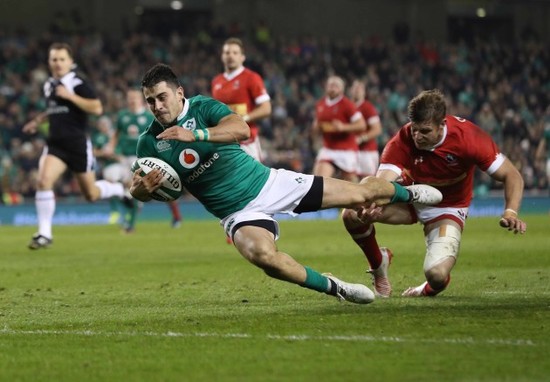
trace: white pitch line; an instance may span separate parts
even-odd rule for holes
[[[275,335],[271,334],[263,335],[255,335],[243,333],[228,333],[202,332],[190,333],[174,332],[170,331],[166,332],[106,332],[87,330],[16,330],[5,327],[0,330],[0,336],[21,335],[67,335],[101,337],[116,337],[120,336],[137,337],[143,336],[154,337],[190,338],[197,337],[231,339],[229,338],[250,339],[260,339],[294,341],[324,341],[347,342],[374,342],[397,343],[435,343],[481,345],[524,346],[538,346],[535,342],[529,339],[476,339],[471,337],[457,338],[427,339],[406,338],[398,337],[388,337],[384,336],[380,337],[359,335],[318,336],[304,335]]]

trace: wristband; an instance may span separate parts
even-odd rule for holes
[[[194,134],[195,141],[208,141],[209,137],[209,131],[206,129],[195,129],[197,130],[193,130],[193,136]]]
[[[507,211],[512,213],[516,215],[516,216],[518,215],[517,211],[514,210],[509,208],[506,208],[504,212],[505,212]]]

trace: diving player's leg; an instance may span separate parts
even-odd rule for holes
[[[258,221],[249,221],[237,228],[233,236],[234,245],[244,258],[261,269],[269,276],[279,280],[290,282],[315,291],[332,295],[340,299],[356,303],[366,304],[372,302],[375,297],[373,292],[364,285],[347,283],[329,274],[322,274],[299,263],[289,255],[277,249],[275,241],[274,225],[270,224],[269,220],[260,220]]]
[[[426,185],[401,186],[400,184],[375,177],[367,177],[357,184],[332,178],[324,178],[324,182],[323,199],[321,207],[323,209],[336,207],[353,208],[358,208],[364,206],[369,206],[373,203],[380,206],[392,203],[417,203],[430,205],[439,203],[442,199],[442,195],[440,191],[433,187]]]

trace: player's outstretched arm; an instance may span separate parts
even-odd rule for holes
[[[227,143],[240,142],[250,138],[250,128],[246,122],[244,121],[242,117],[236,114],[231,114],[222,118],[217,125],[211,128],[207,129],[209,132],[209,136],[208,141],[219,143]]]
[[[26,134],[35,134],[37,131],[39,125],[47,118],[47,114],[45,112],[41,112],[34,118],[28,122],[23,126],[22,131]]]
[[[499,222],[500,226],[514,232],[515,234],[519,233],[522,234],[526,232],[527,226],[525,222],[518,218],[518,214],[521,203],[523,192],[524,182],[522,176],[514,165],[506,158],[504,162],[497,171],[494,172],[491,176],[495,179],[504,183],[504,187],[505,209]]]
[[[242,116],[244,121],[248,123],[249,122],[253,122],[270,116],[272,112],[272,106],[270,101],[266,101],[262,103],[261,103],[254,108],[251,112],[243,116]]]

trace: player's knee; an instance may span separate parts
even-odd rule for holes
[[[362,224],[357,215],[356,211],[352,209],[343,209],[341,216],[341,217],[346,228],[354,228],[357,226]]]
[[[426,271],[425,274],[426,279],[432,288],[436,290],[444,289],[446,286],[448,277],[450,273],[450,269],[442,266],[436,266]]]
[[[424,263],[424,272],[428,280],[437,283],[446,279],[457,259],[460,246],[461,232],[456,226],[446,224],[436,228],[429,232],[426,238],[427,250]]]
[[[268,244],[261,241],[245,240],[243,244],[236,235],[235,240],[235,244],[243,256],[250,262],[260,268],[265,270],[273,268],[275,253],[271,244],[272,243]]]
[[[263,270],[265,274],[269,276],[277,279],[281,279],[283,274],[283,270],[280,263],[277,260],[277,252],[269,248],[264,247],[260,248],[255,248],[253,255],[250,259],[252,263]]]

